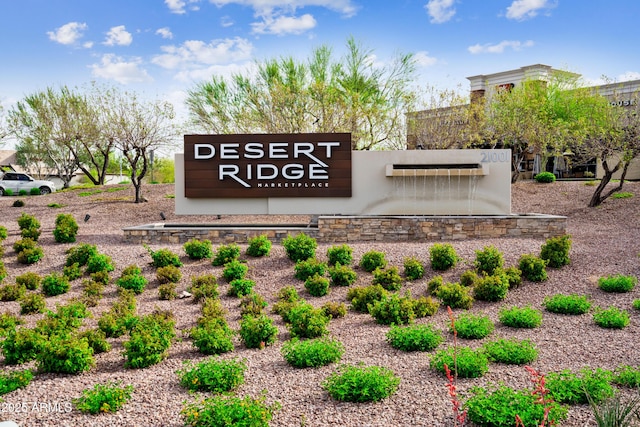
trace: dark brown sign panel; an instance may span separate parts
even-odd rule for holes
[[[251,198],[284,197],[351,197],[351,135],[346,133],[317,134],[246,134],[224,135],[184,135],[185,197],[190,198]]]

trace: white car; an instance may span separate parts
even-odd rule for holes
[[[53,182],[44,180],[36,180],[27,174],[12,172],[6,172],[0,180],[0,196],[4,196],[9,189],[14,195],[18,195],[21,190],[25,190],[28,194],[34,188],[38,188],[42,195],[51,193],[56,191],[55,185]]]

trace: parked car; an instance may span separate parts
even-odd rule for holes
[[[28,194],[33,188],[37,188],[40,190],[40,194],[48,194],[56,191],[55,185],[53,182],[44,180],[37,180],[24,173],[6,172],[0,180],[0,196],[4,196],[9,189],[16,196],[21,190],[25,190]]]

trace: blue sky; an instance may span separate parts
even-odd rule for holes
[[[640,2],[636,0],[237,0],[1,0],[0,5],[0,100],[6,107],[36,91],[62,85],[81,86],[92,81],[120,86],[154,97],[172,100],[179,110],[186,91],[215,73],[224,75],[241,70],[257,60],[285,55],[306,58],[313,48],[323,44],[332,46],[337,56],[343,51],[346,39],[351,36],[373,51],[377,63],[386,63],[398,52],[415,54],[419,64],[420,85],[468,90],[468,76],[498,72],[538,63],[582,74],[587,80],[598,83],[602,75],[618,81],[640,79],[639,36],[635,30],[640,13]]]

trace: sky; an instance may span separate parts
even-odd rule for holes
[[[417,83],[420,87],[469,90],[469,76],[499,72],[539,63],[582,74],[584,79],[595,84],[603,82],[602,77],[617,81],[640,79],[639,35],[636,30],[640,9],[639,0],[250,0],[0,0],[0,101],[6,110],[26,96],[50,87],[80,87],[93,81],[173,102],[178,114],[185,112],[183,102],[188,90],[215,74],[226,76],[249,69],[257,61],[290,55],[304,61],[314,48],[323,45],[332,47],[337,59],[343,54],[347,38],[352,37],[371,51],[374,64],[386,64],[400,53],[413,53],[418,66]]]

